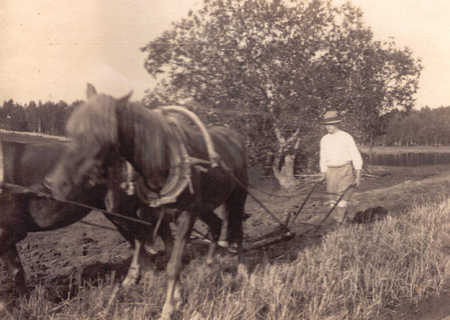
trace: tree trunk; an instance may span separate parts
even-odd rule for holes
[[[275,177],[282,188],[287,189],[295,187],[298,183],[294,175],[294,171],[295,155],[293,154],[289,154],[285,155],[283,164],[280,169],[280,164],[282,155],[278,154],[274,162],[272,167]]]
[[[300,130],[299,128],[287,139],[283,136],[280,128],[275,122],[274,127],[274,133],[277,138],[278,142],[278,151],[275,157],[272,167],[274,175],[281,187],[286,189],[291,188],[297,185],[296,179],[294,175],[294,165],[296,156],[296,152],[299,148],[300,142],[299,136]],[[280,163],[284,154],[284,160],[282,165],[280,167]],[[269,107],[269,111],[273,114],[273,108]],[[289,146],[293,147],[291,150],[287,151]]]

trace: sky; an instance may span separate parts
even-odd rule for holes
[[[155,83],[143,67],[145,56],[139,49],[170,27],[172,23],[186,16],[189,10],[201,8],[202,0],[0,0],[0,102],[10,99],[23,104],[32,101],[65,101],[69,103],[85,98],[86,82],[92,83],[98,90],[118,97],[133,90],[133,100],[142,98],[146,90]],[[447,87],[450,83],[450,0],[350,0],[364,11],[364,20],[372,29],[377,40],[385,40],[392,36],[400,47],[409,47],[416,57],[422,58],[424,68],[417,97],[417,107],[427,106],[434,107],[450,105],[450,91]],[[333,0],[338,4],[345,0]]]

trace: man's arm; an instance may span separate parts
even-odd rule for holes
[[[355,142],[353,137],[349,135],[350,139],[349,144],[350,152],[352,160],[353,166],[356,172],[356,177],[355,182],[357,187],[359,187],[361,179],[361,172],[363,164],[363,160],[360,152]]]
[[[358,188],[360,186],[361,178],[361,170],[355,170],[356,172],[356,176],[355,183]]]

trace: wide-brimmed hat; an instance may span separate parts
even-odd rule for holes
[[[339,123],[343,121],[342,117],[339,114],[336,110],[328,110],[323,116],[320,122],[323,125],[330,125]]]

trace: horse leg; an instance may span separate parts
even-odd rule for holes
[[[15,245],[10,248],[2,258],[6,265],[9,273],[12,277],[15,285],[15,289],[19,295],[27,294],[27,289],[25,279],[25,273],[16,247]]]
[[[114,212],[119,212],[128,216],[132,216],[132,212],[136,212],[137,208],[134,202],[127,201],[127,206],[121,206],[126,200],[121,197],[120,190],[121,189],[117,189],[115,185],[113,190],[111,186],[105,198],[105,207],[107,211]],[[131,230],[130,230],[132,225],[131,223],[123,219],[104,213],[104,216],[116,227],[118,231],[130,245],[134,248],[134,240],[135,236]]]
[[[220,205],[216,210],[218,215],[221,217],[222,221],[220,231],[217,242],[213,240],[210,244],[208,252],[206,261],[208,265],[212,264],[214,260],[214,255],[218,244],[221,248],[228,248],[229,246],[228,238],[229,228],[229,215],[228,211],[224,205]],[[211,212],[208,214],[212,215],[215,213]]]
[[[148,227],[106,214],[104,214],[107,219],[114,224],[118,231],[129,243],[132,249],[136,249],[136,239],[140,239],[140,246],[145,249],[140,251],[140,254],[147,253],[152,256],[157,253],[153,248],[152,244],[153,240],[148,235],[152,233],[147,231]],[[114,186],[115,189],[110,188],[105,199],[105,205],[108,211],[119,212],[127,217],[138,218],[146,220],[146,215],[142,213],[143,208],[139,208],[136,197],[125,196],[123,192],[122,192]],[[134,256],[138,253],[134,250]],[[135,260],[139,258],[134,257]]]
[[[8,274],[13,277],[14,287],[15,293],[20,296],[25,295],[28,291],[26,287],[25,277],[25,273],[19,257],[17,249],[14,243],[2,256],[1,254],[0,258],[4,263],[6,267]],[[11,301],[7,296],[2,296],[5,294],[4,292],[0,298],[0,316],[3,317],[3,316],[12,318],[11,314],[9,313],[8,306]]]
[[[173,243],[173,239],[171,239],[171,232],[169,222],[166,218],[166,209],[164,208],[156,210],[148,207],[141,207],[137,211],[137,215],[140,219],[151,222],[152,217],[157,230],[152,232],[148,227],[139,226],[138,237],[144,240],[143,243],[143,250],[151,256],[158,254],[158,250],[155,245],[155,241],[157,240],[157,236],[161,237],[164,244],[164,252],[171,248],[171,243]]]
[[[170,226],[170,222],[167,220],[163,220],[158,231],[158,234],[161,238],[163,242],[164,246],[164,250],[165,252],[170,254],[172,250],[174,244],[174,240]]]
[[[218,217],[214,213],[212,210],[208,211],[202,210],[200,213],[199,218],[208,226],[209,230],[209,231],[212,235],[213,239],[214,242],[218,241],[221,232],[222,220]]]
[[[228,212],[229,224],[228,233],[228,237],[230,240],[230,249],[237,252],[239,259],[240,265],[242,261],[242,253],[243,231],[243,222],[245,210],[245,204],[247,196],[247,191],[239,187],[235,189],[227,200],[225,204],[226,210]]]
[[[25,273],[19,257],[18,252],[16,247],[16,243],[22,240],[26,237],[26,232],[21,232],[21,226],[16,224],[17,232],[12,232],[8,229],[0,227],[0,251],[1,253],[0,258],[4,263],[6,267],[8,274],[13,277],[15,291],[19,294],[25,294],[27,291],[25,279]]]
[[[122,282],[122,287],[126,289],[129,289],[132,285],[136,284],[140,274],[140,270],[139,257],[141,251],[142,245],[142,241],[135,239],[135,243],[134,250],[132,258],[127,274],[125,278]]]
[[[187,211],[183,211],[178,218],[178,222],[177,227],[174,245],[167,268],[168,280],[168,284],[165,302],[162,311],[160,319],[163,320],[169,320],[175,311],[180,308],[182,303],[181,290],[179,279],[182,268],[182,258],[184,250],[192,229],[194,221],[192,214]]]
[[[105,318],[109,313],[111,309],[113,303],[120,289],[123,288],[127,291],[132,285],[136,284],[139,277],[140,272],[139,257],[142,245],[141,241],[135,240],[134,250],[132,260],[129,267],[127,274],[125,278],[120,285],[116,285],[113,289],[107,304],[105,308],[101,313],[101,317]]]
[[[199,216],[202,221],[208,225],[209,231],[213,238],[210,244],[207,257],[207,264],[211,264],[213,261],[213,257],[218,244],[221,246],[225,247],[228,245],[224,241],[220,242],[222,241],[225,234],[225,241],[226,239],[226,233],[224,230],[228,229],[228,220],[224,226],[224,220],[219,218],[215,215],[213,211],[201,211]],[[223,210],[221,205],[218,210],[220,215],[220,210]]]
[[[217,207],[217,212],[221,218],[222,220],[221,228],[219,237],[218,241],[218,245],[222,247],[227,248],[229,245],[228,239],[229,235],[229,213],[225,205],[221,205],[218,209]]]

